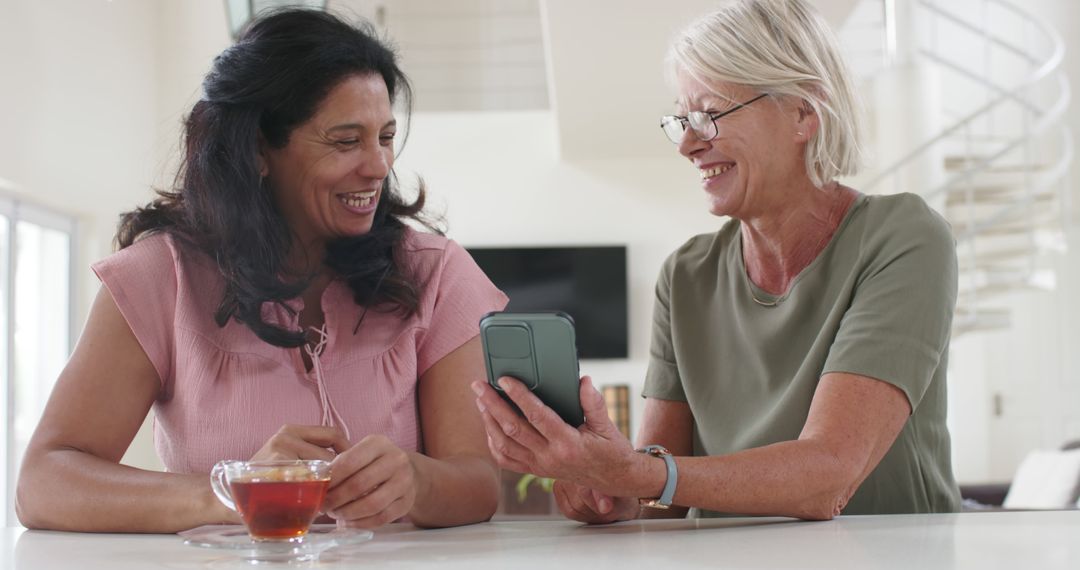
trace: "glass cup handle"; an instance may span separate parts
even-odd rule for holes
[[[231,495],[228,484],[226,480],[226,468],[229,461],[220,461],[212,469],[210,476],[212,489],[218,500],[231,510],[237,511],[236,505]]]

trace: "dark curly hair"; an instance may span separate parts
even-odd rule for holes
[[[160,191],[152,203],[122,215],[115,239],[120,250],[130,246],[143,234],[165,231],[215,260],[226,285],[214,318],[220,327],[233,318],[249,327],[261,339],[275,346],[296,347],[305,343],[305,333],[264,322],[260,310],[264,301],[281,304],[305,291],[313,275],[289,275],[286,260],[294,239],[269,190],[262,186],[257,156],[259,135],[273,148],[285,147],[293,130],[312,117],[331,90],[345,80],[356,75],[378,74],[384,80],[392,102],[399,98],[407,115],[411,110],[411,88],[392,51],[376,35],[369,23],[350,24],[329,13],[302,9],[286,9],[268,13],[249,24],[235,44],[217,56],[203,83],[203,96],[192,109],[184,124],[184,155],[173,191]],[[346,281],[358,306],[385,305],[410,316],[417,308],[420,290],[403,268],[401,246],[408,218],[439,232],[421,216],[425,195],[422,181],[417,198],[410,204],[400,196],[393,173],[385,179],[369,233],[328,242],[323,263]]]

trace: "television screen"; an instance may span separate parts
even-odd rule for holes
[[[624,358],[628,356],[627,341],[627,283],[625,246],[605,246],[601,247],[561,247],[467,248],[470,254],[495,285],[510,297],[507,311],[562,311],[570,315],[575,323],[579,358]]]

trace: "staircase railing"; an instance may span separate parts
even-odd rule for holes
[[[1071,98],[1068,81],[1061,69],[1065,51],[1063,40],[1054,27],[1008,0],[981,0],[983,22],[975,22],[942,6],[935,0],[913,0],[920,10],[919,14],[936,34],[937,22],[945,22],[983,43],[984,54],[1002,52],[1027,67],[1018,79],[1005,86],[992,73],[950,58],[939,46],[936,36],[918,50],[923,59],[978,86],[985,92],[986,102],[961,116],[881,170],[863,188],[880,192],[889,180],[896,180],[908,168],[925,167],[925,159],[959,140],[961,155],[950,160],[948,174],[941,184],[920,193],[930,202],[942,204],[945,216],[953,224],[961,266],[960,294],[954,325],[954,334],[1009,325],[1008,312],[986,304],[1000,293],[1027,287],[1054,287],[1053,271],[1038,268],[1043,251],[1064,248],[1064,227],[1070,206],[1066,178],[1074,153],[1073,137],[1062,121]],[[1042,53],[1009,40],[985,17],[991,6],[1010,12],[1009,26],[1025,25],[1050,47]],[[994,117],[1005,109],[1021,113],[1019,133],[1002,125]],[[1046,104],[1039,96],[1049,83],[1054,100]],[[894,9],[894,0],[883,0],[884,10]],[[1053,149],[1049,152],[1035,151],[1036,144]],[[1049,161],[1034,161],[1035,155],[1051,157]],[[980,125],[989,125],[988,131],[976,133]],[[1022,155],[1019,164],[1009,160],[1018,154]]]

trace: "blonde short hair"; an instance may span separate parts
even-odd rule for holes
[[[861,155],[859,125],[860,109],[849,72],[841,56],[835,35],[819,13],[804,0],[740,0],[695,21],[676,36],[668,52],[667,67],[672,79],[676,72],[684,72],[707,86],[720,82],[742,85],[773,96],[788,96],[805,101],[818,116],[820,127],[807,144],[805,159],[808,174],[815,186],[821,187],[840,176],[853,175],[858,171]]]

